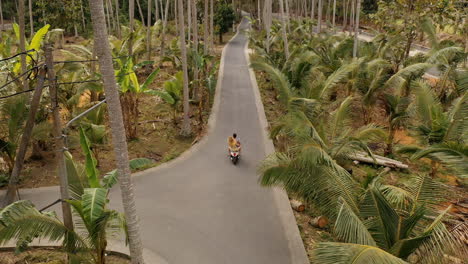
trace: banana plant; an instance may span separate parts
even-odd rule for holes
[[[68,230],[53,212],[39,212],[30,201],[19,201],[12,204],[0,211],[0,244],[4,244],[10,241],[17,241],[17,245],[23,247],[31,242],[33,238],[46,239],[53,242],[61,242],[64,250],[71,256],[72,263],[85,263],[104,264],[107,240],[123,233],[126,235],[126,224],[124,215],[116,211],[107,208],[109,191],[117,181],[117,171],[109,172],[101,181],[99,172],[96,167],[97,163],[91,150],[90,143],[85,134],[84,130],[80,128],[80,144],[85,156],[85,166],[74,162],[70,153],[66,151],[66,168],[69,179],[71,199],[66,201],[73,207],[75,230]],[[131,161],[132,168],[136,168],[149,165],[153,161],[146,159],[137,159]]]
[[[135,71],[146,65],[154,64],[152,61],[146,61],[136,65],[133,64],[133,59],[123,58],[117,59],[117,63],[120,68],[115,72],[121,95],[124,124],[128,140],[137,138],[137,130],[139,114],[139,97],[143,94],[150,90],[149,87],[156,77],[159,72],[159,67],[149,74],[145,81],[141,85],[139,82]]]
[[[41,48],[43,39],[44,39],[48,32],[50,27],[51,26],[47,24],[37,31],[33,37],[30,43],[26,43],[26,50],[34,50],[30,52],[28,52],[28,56],[26,56],[26,60],[27,66],[30,66],[30,64],[34,56],[36,56],[36,60],[37,60],[39,52]],[[12,70],[15,75],[19,75],[21,68],[21,63],[19,59],[15,64]],[[17,39],[19,40],[19,34],[20,36],[19,27],[17,24],[13,24],[13,28]]]
[[[183,72],[178,72],[173,76],[171,80],[165,81],[163,90],[148,90],[147,93],[153,95],[158,96],[162,99],[168,104],[169,104],[172,109],[173,115],[173,120],[174,124],[177,124],[177,114],[179,110],[182,99],[183,85]]]

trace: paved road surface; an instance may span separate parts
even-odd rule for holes
[[[220,264],[224,263],[241,264],[287,264],[292,263],[285,229],[280,218],[281,209],[276,205],[274,190],[260,187],[256,173],[256,168],[265,155],[264,140],[257,110],[253,87],[249,77],[248,65],[245,55],[245,46],[248,38],[240,32],[226,47],[224,75],[221,81],[220,104],[215,125],[211,133],[197,151],[175,165],[164,168],[151,169],[134,178],[136,197],[144,247],[158,254],[172,264]],[[33,190],[22,190],[23,199],[31,199],[39,208],[57,199],[58,190],[55,186]],[[238,132],[243,145],[243,156],[236,167],[227,159],[227,137],[234,132]],[[111,194],[112,207],[121,208],[119,190],[114,190]],[[249,27],[245,18],[240,30]]]

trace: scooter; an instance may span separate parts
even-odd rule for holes
[[[240,156],[240,155],[239,151],[236,151],[230,150],[230,158],[233,164],[236,165],[239,160]]]

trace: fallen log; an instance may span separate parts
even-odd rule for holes
[[[396,160],[391,159],[377,155],[374,155],[374,159],[366,154],[362,153],[356,153],[355,155],[351,155],[350,158],[357,161],[362,162],[374,164],[378,165],[383,166],[394,168],[408,169],[408,165]]]
[[[327,217],[323,216],[318,216],[309,221],[309,224],[314,227],[319,228],[323,228],[328,224],[328,220]]]
[[[305,206],[302,202],[295,200],[290,200],[291,207],[298,212],[303,212],[305,210]]]

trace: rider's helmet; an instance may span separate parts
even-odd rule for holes
[[[237,138],[237,134],[235,133],[234,132],[232,137],[235,139]]]

